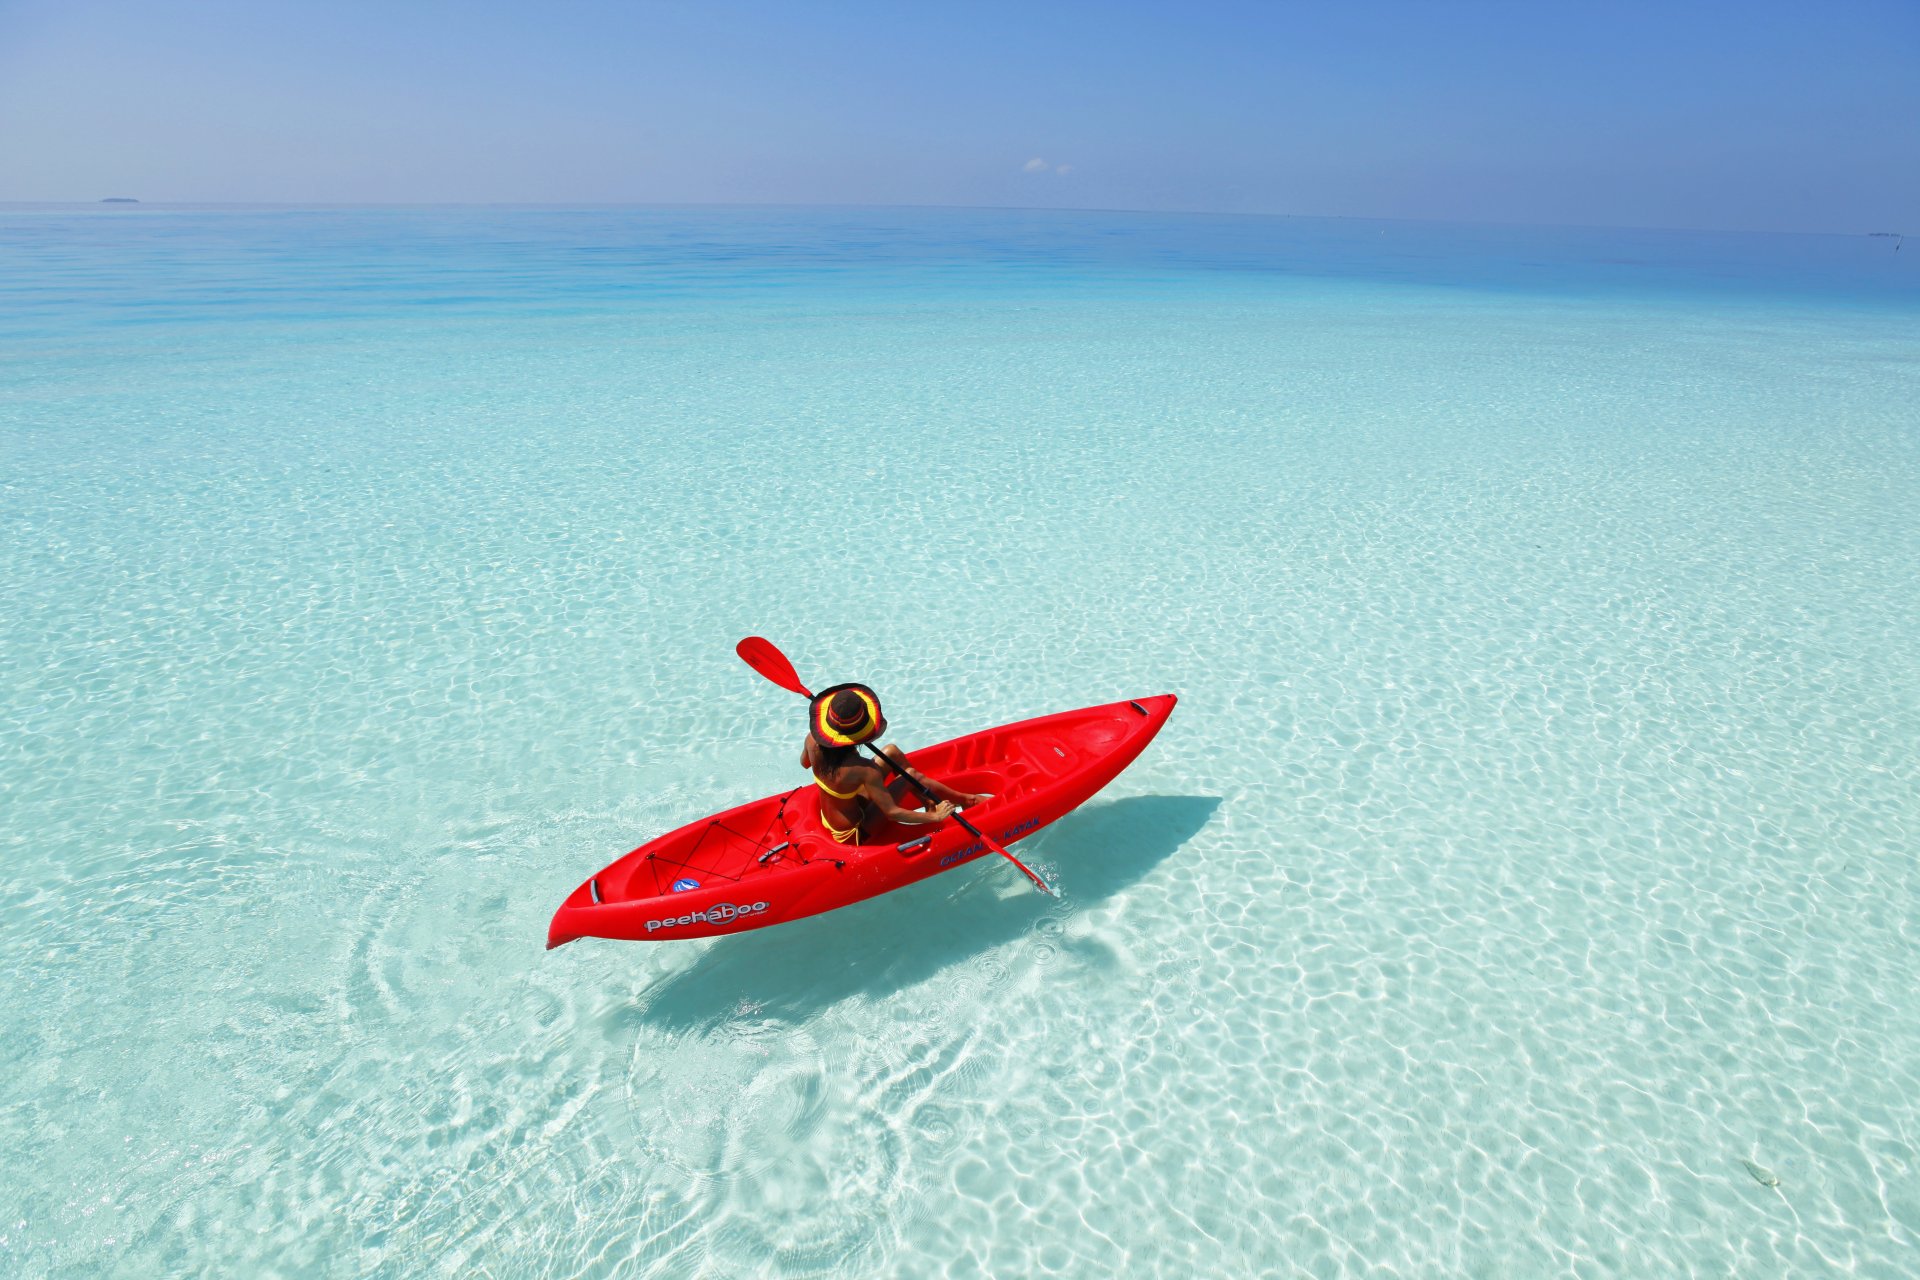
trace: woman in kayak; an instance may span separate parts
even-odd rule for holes
[[[814,696],[810,708],[810,732],[803,747],[802,764],[810,770],[821,793],[820,812],[824,829],[838,843],[860,844],[863,835],[884,820],[904,825],[937,825],[959,808],[981,803],[987,796],[961,793],[906,766],[905,757],[897,746],[884,747],[885,755],[927,788],[939,802],[933,809],[911,809],[900,805],[908,783],[862,756],[857,748],[881,735],[887,727],[875,693],[865,685],[845,683]]]

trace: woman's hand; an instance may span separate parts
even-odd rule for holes
[[[952,815],[956,807],[952,802],[943,801],[930,810],[926,810],[929,825],[943,821]]]
[[[983,803],[992,798],[992,793],[978,793],[961,797],[958,803],[960,808],[971,808]]]

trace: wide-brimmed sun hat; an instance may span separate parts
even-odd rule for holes
[[[824,690],[812,699],[809,716],[811,735],[823,745],[830,747],[856,746],[869,740],[879,732],[882,721],[879,699],[869,687],[856,683],[846,683]]]

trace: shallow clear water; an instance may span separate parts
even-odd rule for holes
[[[0,1272],[30,1275],[1907,1275],[1920,1252],[1920,608],[1920,259],[1881,239],[1461,228],[1379,223],[940,211],[141,210],[0,211],[0,924]],[[549,913],[589,872],[666,827],[797,781],[801,708],[731,656],[748,632],[773,636],[812,681],[870,680],[909,747],[1020,716],[1171,689],[1183,702],[1159,742],[1101,798],[1024,846],[1063,890],[1051,903],[987,863],[821,918],[711,943],[542,945]]]

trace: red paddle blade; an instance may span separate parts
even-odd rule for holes
[[[1034,887],[1049,896],[1057,896],[1049,885],[1030,869],[1017,857],[999,843],[971,823],[961,819],[962,825],[968,831],[976,835],[988,848],[1016,866],[1032,883]]]
[[[736,652],[741,659],[770,681],[789,691],[811,698],[812,694],[801,682],[792,664],[781,651],[768,640],[757,636],[750,636],[737,643]]]
[[[1015,865],[1032,883],[1036,889],[1051,897],[1058,896],[1053,889],[1018,858],[1009,851],[997,845],[989,842],[993,849]]]

